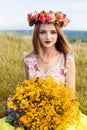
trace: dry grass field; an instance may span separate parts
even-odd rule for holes
[[[33,49],[31,43],[31,37],[25,36],[16,36],[16,35],[0,33],[0,117],[3,117],[6,113],[6,103],[7,99],[13,92],[16,86],[24,80],[25,76],[24,64],[23,59],[23,52],[27,51],[29,52]],[[87,115],[87,79],[87,43],[76,43],[71,45],[73,51],[75,55],[76,67],[76,90],[78,95],[79,101],[81,105],[80,106],[81,111]]]

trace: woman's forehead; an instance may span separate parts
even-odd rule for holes
[[[55,26],[53,25],[55,24],[41,24],[40,29],[41,30],[56,30]]]

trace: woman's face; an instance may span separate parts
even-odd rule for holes
[[[48,48],[46,47],[50,47],[54,46],[57,41],[58,36],[57,31],[54,25],[52,24],[41,24],[40,28],[39,35],[40,42],[42,46]]]

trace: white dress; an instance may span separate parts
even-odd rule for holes
[[[41,77],[39,76],[47,77],[45,76],[49,75],[53,76],[56,82],[61,82],[59,81],[65,82],[66,79],[66,75],[65,77],[67,70],[68,72],[68,68],[71,66],[69,64],[72,59],[73,61],[74,55],[75,54],[71,53],[67,54],[66,57],[67,61],[66,59],[66,67],[65,64],[65,58],[63,53],[62,53],[58,56],[58,60],[56,66],[55,64],[54,68],[51,69],[45,74],[44,75],[40,68],[38,62],[38,56],[33,50],[33,52],[29,54],[25,52],[24,55],[24,59],[25,63],[29,69],[28,74],[28,78],[33,77]],[[27,56],[28,55],[30,56]]]

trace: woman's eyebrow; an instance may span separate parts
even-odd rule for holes
[[[50,30],[46,30],[42,29],[39,31],[57,31],[54,29]]]

